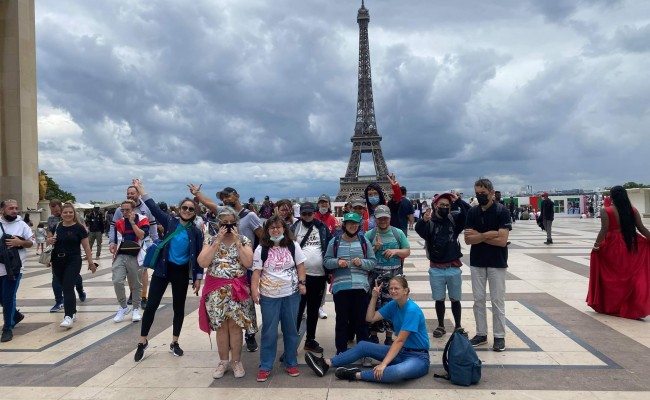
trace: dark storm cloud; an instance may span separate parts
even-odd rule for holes
[[[104,171],[107,188],[121,192],[125,182],[134,175],[148,178],[159,192],[174,194],[188,181],[230,181],[251,196],[335,193],[348,159],[356,109],[358,41],[356,14],[360,2],[302,1],[129,1],[93,2],[71,1],[37,2],[37,59],[39,94],[50,108],[69,114],[82,133],[59,143],[50,137],[40,139],[40,149],[64,182],[99,196],[102,189],[88,189],[92,179],[80,182],[65,168],[82,165],[84,169]],[[650,26],[638,16],[649,10],[646,4],[620,1],[407,1],[372,0],[365,3],[370,10],[370,42],[377,123],[389,169],[397,172],[401,182],[413,189],[469,187],[479,175],[494,176],[511,191],[533,182],[550,187],[601,185],[607,180],[648,180],[648,174],[630,176],[642,169],[643,152],[650,140],[644,132],[650,115],[647,94],[650,84],[647,68]],[[242,175],[234,179],[224,171],[227,165]],[[74,157],[59,157],[68,150]],[[208,188],[216,192],[220,183]]]

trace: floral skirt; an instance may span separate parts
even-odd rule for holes
[[[255,308],[252,298],[250,296],[245,300],[238,302],[232,299],[232,285],[229,284],[207,294],[205,300],[206,307],[211,329],[215,331],[220,328],[222,323],[228,319],[232,319],[239,326],[246,331],[247,334],[252,334],[258,331]]]

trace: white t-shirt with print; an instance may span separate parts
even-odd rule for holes
[[[261,253],[262,247],[261,245],[256,248],[254,254],[252,270],[262,270],[261,275],[259,289],[261,295],[272,298],[278,298],[290,296],[298,291],[298,280],[297,269],[290,251],[288,247],[269,247],[268,258],[262,266]],[[306,258],[298,243],[294,241],[295,249],[295,262],[298,264],[304,263]]]
[[[314,226],[307,240],[302,248],[302,250],[306,258],[305,265],[306,275],[313,276],[325,276],[325,271],[323,265],[323,258],[321,249],[320,236],[318,228]],[[309,229],[299,222],[299,228],[296,234],[298,243],[302,241]]]

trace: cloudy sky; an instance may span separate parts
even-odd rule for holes
[[[186,194],[186,183],[204,183],[204,191],[212,194],[225,186],[234,186],[244,198],[316,196],[323,192],[335,195],[349,159],[356,112],[358,53],[358,26],[355,19],[361,0],[116,0],[110,1],[36,0],[39,166],[80,201],[121,199],[131,177],[140,177],[157,200],[176,201]],[[517,191],[526,184],[538,190],[603,187],[630,181],[650,183],[648,152],[650,143],[650,1],[642,0],[412,0],[404,1],[368,0],[370,46],[377,125],[388,167],[410,191],[440,191],[458,187],[468,194],[477,176],[489,176],[501,191]],[[364,158],[362,170],[371,169],[370,158]]]

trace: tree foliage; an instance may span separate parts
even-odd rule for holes
[[[48,200],[57,199],[63,202],[69,201],[76,202],[76,197],[71,193],[61,189],[57,183],[50,177],[44,172],[47,183],[47,188],[45,198]]]
[[[624,184],[623,183],[623,187],[626,189],[639,188],[650,188],[650,185],[648,185],[641,183],[632,182],[628,182]]]

